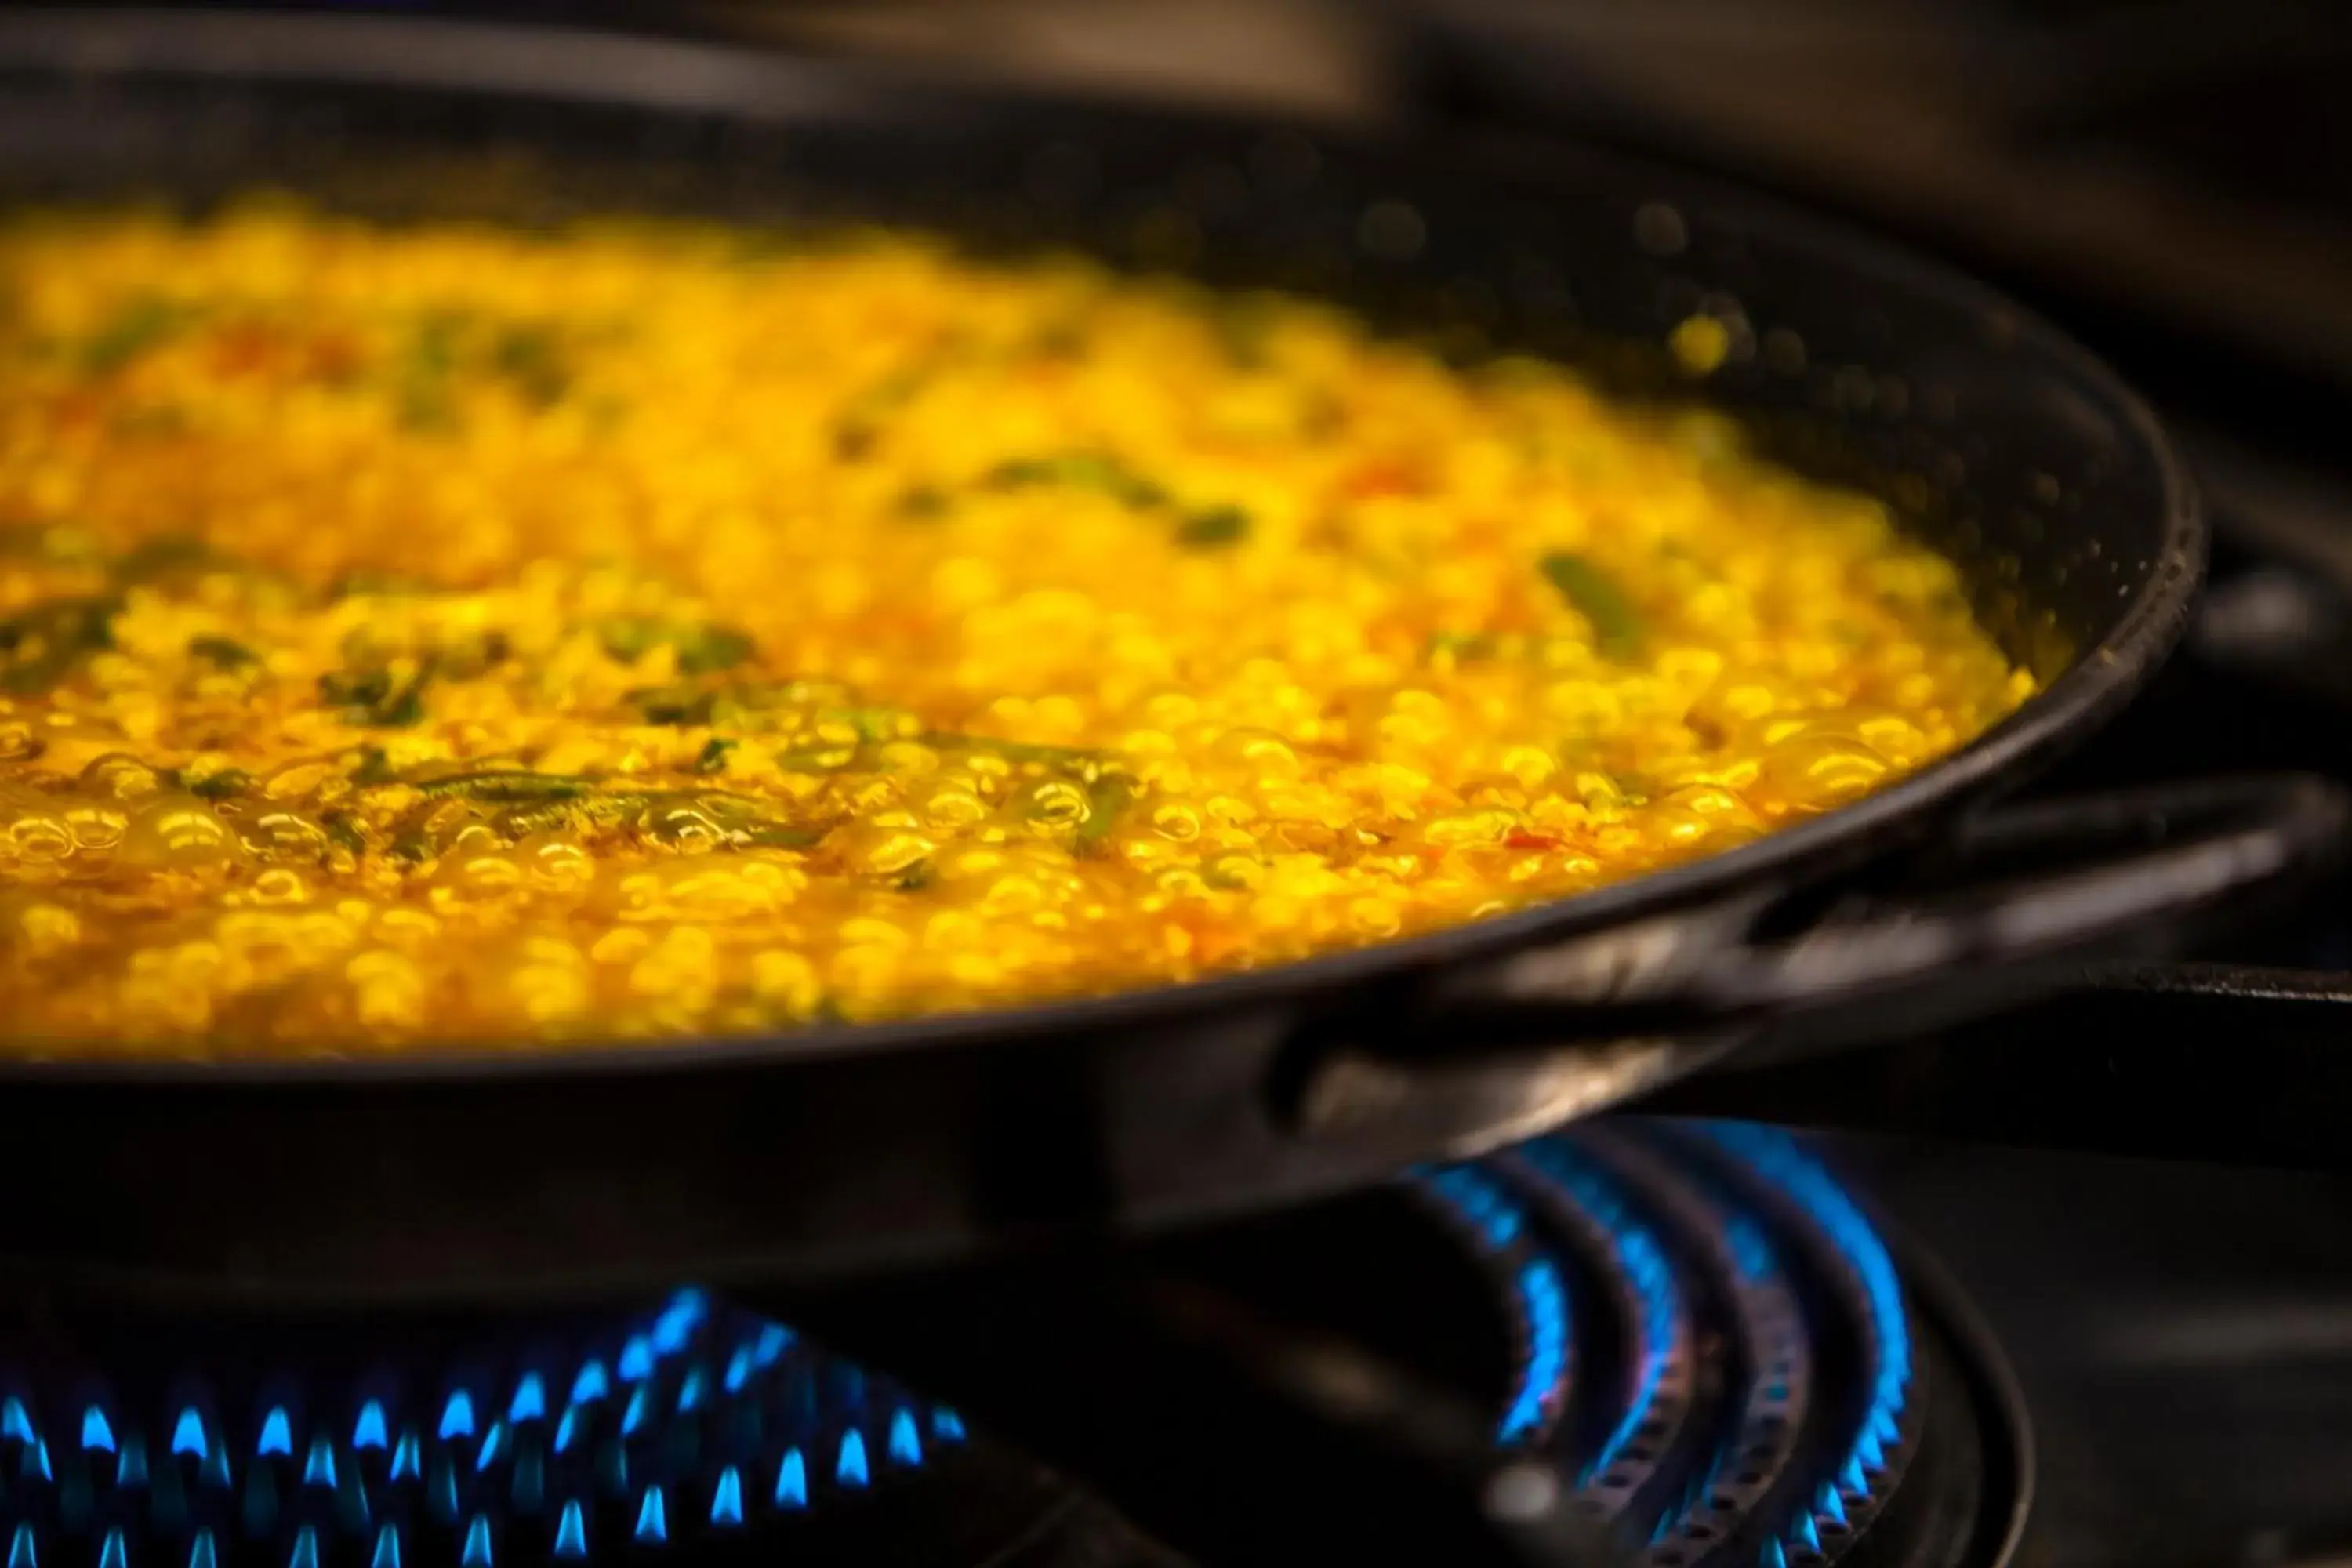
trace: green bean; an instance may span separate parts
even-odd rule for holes
[[[736,628],[715,623],[688,623],[650,616],[614,616],[603,621],[596,629],[606,652],[617,660],[633,661],[658,645],[672,647],[679,672],[688,675],[712,673],[736,667],[751,658],[756,647],[749,635]]]
[[[201,539],[182,535],[168,535],[144,541],[116,560],[110,574],[119,584],[146,584],[235,569],[236,564]]]
[[[718,692],[680,684],[661,687],[641,689],[628,694],[628,700],[638,707],[648,724],[682,726],[709,723]]]
[[[803,848],[812,847],[824,838],[826,829],[820,827],[774,824],[741,830],[740,842],[750,847]]]
[[[1641,616],[1616,581],[1580,555],[1558,552],[1543,557],[1542,568],[1547,577],[1568,603],[1591,626],[1596,646],[1606,657],[1622,662],[1638,657],[1645,637]]]
[[[1074,835],[1073,848],[1082,854],[1096,851],[1141,793],[1137,782],[1122,775],[1106,774],[1096,780],[1088,788],[1087,815]]]
[[[457,362],[459,338],[467,320],[464,312],[443,310],[431,311],[419,320],[404,348],[398,370],[396,391],[399,421],[404,428],[420,433],[446,433],[456,428],[457,422],[452,379]]]
[[[437,670],[435,659],[420,660],[413,673],[404,679],[396,678],[389,668],[381,666],[328,672],[318,679],[321,700],[329,705],[345,709],[348,721],[380,728],[404,727],[416,723],[424,716],[423,692]]]
[[[189,655],[205,661],[224,670],[254,667],[260,662],[258,656],[244,645],[227,637],[209,635],[193,637],[186,646]]]
[[[1017,489],[1053,484],[1096,489],[1127,505],[1144,509],[1166,503],[1169,493],[1156,482],[1137,474],[1114,458],[1100,454],[1078,453],[1005,461],[985,474],[984,482],[995,489]]]
[[[349,782],[357,786],[367,786],[397,782],[397,776],[390,767],[384,749],[375,746],[364,746],[357,749],[359,762],[349,776]]]
[[[561,339],[553,328],[535,323],[516,323],[502,328],[493,341],[489,354],[491,367],[512,384],[522,399],[541,409],[560,402],[569,389],[572,374],[564,362]]]
[[[899,498],[895,508],[898,516],[912,521],[933,521],[944,517],[950,510],[950,503],[947,494],[935,486],[926,484],[913,487]]]
[[[923,361],[897,369],[849,399],[835,424],[835,450],[843,459],[855,460],[870,453],[887,419],[914,396],[937,368],[929,361]]]
[[[45,694],[63,679],[89,655],[112,647],[111,618],[121,607],[120,599],[110,597],[63,597],[35,603],[0,620],[0,689],[21,696]]]
[[[198,312],[191,306],[147,295],[123,301],[94,333],[79,344],[77,357],[85,374],[104,375],[118,372],[194,321]]]
[[[365,837],[349,814],[331,810],[321,816],[321,826],[331,842],[355,855],[364,854],[368,847]]]
[[[1179,542],[1192,548],[1206,549],[1224,547],[1237,543],[1246,537],[1251,528],[1251,518],[1244,509],[1229,503],[1213,506],[1191,514],[1179,524],[1176,536]]]
[[[219,771],[188,785],[189,792],[202,798],[215,801],[226,799],[246,793],[255,782],[252,773],[244,770],[231,768]]]
[[[537,833],[556,831],[572,826],[576,816],[569,801],[556,799],[509,807],[491,819],[492,829],[507,838],[520,838]]]
[[[537,773],[528,770],[482,770],[415,781],[414,786],[431,798],[456,796],[495,805],[575,799],[587,794],[593,788],[593,782],[578,775]]]

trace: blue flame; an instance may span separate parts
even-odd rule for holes
[[[389,1443],[387,1420],[382,1403],[371,1398],[362,1406],[355,1421],[352,1444],[355,1450],[385,1448]]]
[[[926,1445],[963,1441],[964,1425],[954,1410],[914,1402],[894,1384],[818,1355],[789,1360],[798,1342],[789,1330],[685,1289],[604,1343],[603,1354],[563,1363],[545,1342],[529,1341],[519,1362],[506,1343],[455,1364],[459,1375],[399,1362],[372,1366],[356,1390],[265,1383],[247,1465],[232,1472],[234,1428],[217,1421],[215,1388],[191,1381],[189,1399],[167,1406],[163,1429],[144,1429],[113,1403],[79,1397],[65,1406],[80,1444],[52,1456],[36,1420],[34,1391],[0,1398],[0,1426],[18,1435],[24,1475],[56,1487],[43,1525],[89,1542],[67,1556],[89,1568],[164,1568],[131,1534],[144,1528],[185,1568],[221,1568],[223,1521],[284,1568],[327,1568],[345,1554],[357,1568],[399,1568],[411,1546],[459,1568],[504,1568],[493,1559],[515,1545],[510,1526],[546,1509],[556,1517],[529,1529],[526,1553],[573,1563],[588,1557],[593,1487],[629,1506],[636,1542],[667,1543],[673,1524],[729,1531],[753,1523],[755,1486],[782,1512],[813,1507],[813,1479],[845,1492],[874,1488],[878,1466],[911,1470],[929,1461]],[[9,1568],[38,1568],[37,1550],[58,1551],[28,1524],[13,1542]],[[615,1391],[613,1366],[633,1374],[609,1424],[596,1411]],[[164,1431],[175,1463],[150,1462],[147,1444]],[[431,1401],[404,1412],[398,1390],[421,1384]],[[669,1493],[693,1497],[693,1514],[670,1519]],[[186,1491],[195,1477],[217,1491],[200,1500]],[[107,1455],[101,1473],[82,1454]]]
[[[781,1509],[795,1510],[805,1508],[808,1502],[808,1494],[805,1462],[800,1447],[789,1448],[780,1465],[773,1497],[774,1504]]]
[[[656,1349],[666,1355],[681,1350],[708,1313],[708,1298],[698,1289],[685,1288],[676,1292],[656,1320],[652,1331],[652,1341]]]
[[[640,1506],[635,1531],[637,1541],[649,1543],[660,1543],[667,1539],[667,1510],[662,1487],[654,1484],[646,1489]]]
[[[1652,1227],[1624,1200],[1619,1185],[1565,1140],[1548,1139],[1525,1146],[1519,1152],[1549,1179],[1560,1184],[1612,1241],[1619,1265],[1633,1288],[1638,1302],[1642,1358],[1624,1412],[1586,1468],[1587,1479],[1612,1467],[1654,1409],[1658,1387],[1673,1349],[1683,1308],[1673,1265]]]
[[[721,1474],[715,1489],[709,1517],[713,1526],[734,1526],[743,1522],[740,1478],[735,1468],[730,1466]]]
[[[323,1434],[313,1438],[306,1461],[304,1478],[305,1484],[332,1488],[337,1484],[337,1470],[332,1444]]]
[[[1562,1399],[1571,1343],[1567,1292],[1556,1261],[1541,1254],[1517,1262],[1512,1285],[1528,1342],[1499,1429],[1500,1441],[1522,1441],[1538,1432]],[[1422,1173],[1422,1185],[1482,1237],[1486,1247],[1507,1253],[1529,1231],[1525,1207],[1497,1181],[1471,1166],[1458,1165]]]
[[[869,1475],[865,1440],[861,1433],[853,1427],[842,1436],[835,1469],[835,1481],[846,1488],[862,1488],[868,1484]]]
[[[887,1455],[894,1463],[909,1466],[919,1465],[923,1458],[920,1436],[911,1411],[902,1407],[893,1414],[888,1432]]]
[[[604,1363],[593,1359],[583,1363],[575,1376],[570,1395],[570,1403],[578,1405],[605,1397],[609,1391],[609,1380]]]
[[[1828,1237],[1861,1282],[1874,1331],[1874,1355],[1868,1401],[1838,1473],[1836,1487],[1859,1498],[1868,1496],[1871,1477],[1885,1468],[1885,1446],[1899,1439],[1912,1369],[1912,1350],[1901,1283],[1893,1258],[1863,1211],[1830,1173],[1790,1136],[1775,1129],[1750,1124],[1719,1123],[1706,1126],[1706,1135],[1792,1197]],[[1787,1539],[1790,1544],[1818,1553],[1818,1533],[1812,1511],[1801,1510]],[[1834,1514],[1822,1508],[1822,1516],[1843,1521],[1845,1510],[1841,1500]]]
[[[1870,1405],[1864,1416],[1862,1440],[1883,1439],[1897,1432],[1910,1377],[1912,1353],[1900,1280],[1893,1258],[1867,1218],[1834,1179],[1789,1135],[1765,1126],[1725,1123],[1709,1125],[1708,1134],[1794,1196],[1828,1234],[1861,1279],[1874,1320],[1879,1343]]]
[[[554,1543],[554,1553],[558,1558],[579,1559],[588,1555],[583,1515],[581,1503],[575,1499],[565,1501],[562,1512]]]
[[[1569,1311],[1566,1291],[1557,1267],[1548,1258],[1537,1258],[1520,1266],[1516,1281],[1521,1310],[1528,1327],[1529,1343],[1514,1396],[1501,1425],[1500,1439],[1511,1443],[1536,1432],[1549,1417],[1566,1373],[1569,1343]]]

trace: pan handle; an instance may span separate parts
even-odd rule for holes
[[[2343,1128],[2352,1096],[2352,976],[2338,969],[2294,970],[2192,963],[2102,969],[2026,1015],[1965,1025],[1890,1051],[1759,1065],[1755,1069],[1700,1076],[1666,1090],[1644,1108],[1676,1116],[1757,1118],[1789,1126],[2284,1170],[2344,1173],[2352,1163]]]
[[[2352,795],[2317,776],[2281,774],[2201,781],[1996,807],[1969,816],[1896,886],[1822,901],[1799,891],[1711,905],[1513,954],[1484,968],[1440,979],[1377,1029],[1349,1027],[1304,1043],[1277,1097],[1291,1126],[1310,1135],[1407,1116],[1428,1124],[1490,1128],[1487,1143],[1614,1101],[1731,1050],[1771,1059],[1913,1035],[2068,989],[2086,963],[2164,958],[2265,896],[2282,895],[2333,865],[2352,841]]]

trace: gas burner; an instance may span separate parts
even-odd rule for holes
[[[1991,1563],[2001,1557],[2021,1510],[2025,1440],[2001,1371],[1958,1325],[1956,1304],[1918,1289],[1854,1200],[1794,1138],[1758,1124],[1629,1124],[1542,1139],[1488,1160],[1425,1173],[1414,1183],[1420,1200],[1481,1264],[1509,1323],[1515,1354],[1495,1434],[1497,1445],[1539,1458],[1580,1490],[1579,1507],[1616,1522],[1656,1568]]]
[[[803,1301],[835,1335],[927,1387],[953,1389],[1046,1458],[1066,1460],[1139,1526],[1205,1566],[1329,1560],[1587,1563],[1607,1538],[1652,1568],[1990,1568],[2006,1559],[2021,1520],[2028,1441],[2005,1369],[1926,1262],[1898,1256],[1859,1204],[1802,1142],[1768,1127],[1625,1119],[1588,1125],[1370,1193],[1134,1247],[861,1288],[852,1299]]]
[[[416,1568],[647,1560],[661,1552],[689,1562],[769,1552],[782,1560],[961,1563],[994,1559],[1063,1503],[1066,1489],[1027,1463],[968,1436],[960,1415],[811,1347],[786,1327],[687,1288],[636,1317],[510,1325],[395,1320],[383,1331],[299,1323],[47,1322],[33,1313],[0,1340],[0,1541],[7,1568]]]
[[[184,1321],[34,1306],[0,1333],[0,1568],[562,1568],[614,1561],[1074,1564],[1117,1568],[1178,1561],[1102,1504],[937,1404],[814,1346],[782,1323],[691,1288],[634,1317]],[[1656,1568],[1941,1568],[2000,1561],[2022,1503],[2024,1436],[2001,1370],[1948,1300],[1900,1263],[1853,1197],[1792,1137],[1752,1124],[1622,1121],[1578,1129],[1347,1200],[1180,1241],[1154,1265],[1404,1370],[1416,1386],[1492,1415],[1468,1440],[1507,1472],[1540,1475]],[[1157,1450],[1139,1465],[1065,1446],[1118,1503],[1203,1564],[1276,1560],[1279,1528],[1216,1489],[1236,1473],[1341,1476],[1321,1497],[1352,1497],[1341,1458],[1206,1405],[1186,1405],[1143,1365],[1080,1357],[1135,1374],[1111,1399],[1155,1405],[1159,1420],[1111,1428]],[[998,1309],[928,1293],[913,1321],[928,1342],[997,1315],[981,1347],[1027,1382],[1054,1378],[1050,1345],[1089,1331],[1046,1324],[1055,1305],[1085,1325],[1087,1309],[1031,1294],[1034,1341]],[[1292,1542],[1331,1538],[1326,1514],[1296,1524]],[[1160,1451],[1197,1456],[1198,1469],[1159,1462]]]

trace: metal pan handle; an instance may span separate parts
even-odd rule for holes
[[[1888,1051],[1758,1064],[1753,1069],[1701,1076],[1666,1090],[1650,1107],[1670,1115],[1759,1117],[1786,1125],[2182,1161],[2339,1173],[2352,1165],[2344,1129],[2352,1086],[2352,976],[2340,970],[2284,970],[2218,963],[2104,968],[2022,1016],[1977,1020]]]
[[[1280,1095],[1292,1125],[1308,1135],[1405,1115],[1517,1133],[1616,1100],[1730,1050],[1776,1058],[1916,1034],[2067,988],[2088,963],[2170,956],[2223,918],[2242,918],[2261,897],[2283,895],[2336,862],[2352,840],[2352,796],[2322,778],[2284,774],[2204,781],[1990,809],[1970,817],[1899,886],[1821,902],[1799,893],[1706,907],[1514,954],[1488,967],[1443,980],[1377,1032],[1353,1029],[1308,1046]]]

